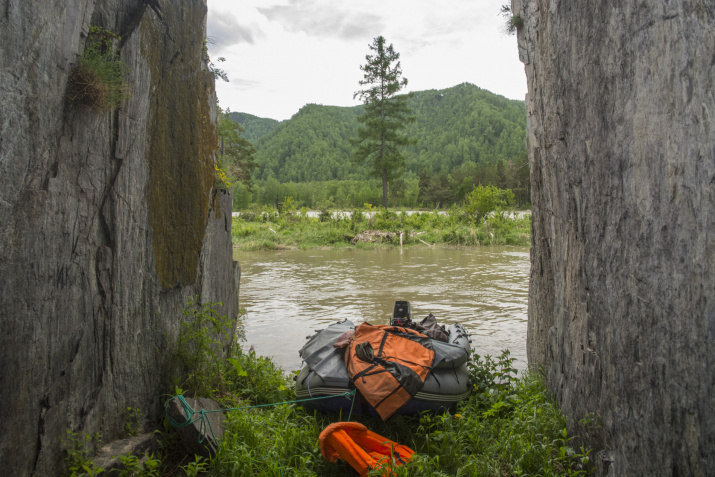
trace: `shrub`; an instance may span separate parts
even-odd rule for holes
[[[230,188],[231,184],[230,180],[228,178],[224,169],[220,167],[217,162],[215,165],[215,173],[214,188],[226,190]]]
[[[67,93],[67,99],[71,102],[88,106],[98,111],[114,111],[129,95],[129,88],[122,78],[126,65],[120,59],[118,54],[113,51],[113,41],[121,39],[116,35],[98,26],[91,26],[87,40],[86,48],[77,65],[72,71],[68,80]]]
[[[182,369],[183,378],[182,387],[186,386],[195,395],[212,395],[223,383],[221,370],[224,359],[223,346],[234,330],[234,320],[224,315],[220,316],[215,308],[222,303],[208,303],[202,305],[198,303],[198,296],[189,299],[182,312],[184,319],[181,324],[177,345],[176,357]],[[235,329],[235,335],[239,340],[246,337],[239,314],[238,324]]]
[[[499,212],[513,205],[515,200],[513,192],[507,189],[500,189],[492,185],[487,186],[479,186],[474,188],[465,198],[464,207],[465,211],[478,223],[482,221],[490,212]]]
[[[504,29],[506,33],[511,35],[515,33],[519,30],[524,27],[524,21],[519,13],[514,13],[509,5],[506,4],[501,7],[501,14],[505,20]]]

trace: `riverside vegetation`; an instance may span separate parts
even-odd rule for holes
[[[460,246],[499,245],[530,245],[530,215],[513,211],[514,195],[510,190],[504,190],[491,186],[479,186],[467,195],[463,204],[445,211],[428,211],[410,212],[375,208],[370,204],[352,210],[348,213],[324,210],[317,216],[310,216],[306,207],[296,210],[290,197],[283,203],[280,211],[269,207],[258,207],[242,211],[232,222],[232,231],[234,246],[241,250],[268,250],[292,248],[304,249],[322,246],[343,247],[354,245],[360,247],[372,247],[390,245],[438,244]]]
[[[406,123],[404,131],[411,142],[402,148],[405,160],[403,173],[398,173],[389,185],[388,207],[436,207],[447,208],[462,201],[475,185],[489,185],[512,190],[519,207],[525,207],[530,198],[529,167],[524,139],[526,132],[526,115],[524,102],[511,100],[482,89],[472,84],[465,83],[450,88],[415,92],[405,98],[416,120]],[[315,209],[360,207],[364,203],[381,204],[382,185],[380,178],[371,178],[369,165],[356,163],[354,142],[360,126],[359,118],[365,114],[365,106],[342,107],[307,104],[290,119],[282,122],[238,112],[228,112],[227,117],[245,128],[244,137],[255,146],[255,161],[258,166],[252,175],[253,187],[241,182],[233,183],[234,208],[243,209],[253,204],[271,206],[291,195],[297,204]]]
[[[293,380],[269,359],[243,349],[239,343],[244,339],[243,316],[240,317],[230,357],[225,360],[221,351],[223,340],[233,324],[231,320],[217,315],[214,304],[199,305],[192,299],[185,308],[181,335],[182,351],[176,355],[180,372],[175,381],[174,394],[209,396],[226,408],[276,403],[282,404],[227,412],[225,432],[216,456],[210,461],[182,456],[176,436],[165,422],[165,430],[159,433],[163,450],[160,456],[150,456],[143,465],[135,456],[123,456],[124,476],[197,475],[200,471],[209,470],[216,476],[333,476],[354,475],[349,466],[342,461],[332,464],[321,458],[318,442],[319,433],[330,423],[348,418],[336,413],[322,414],[302,408],[299,402],[282,403],[293,399]],[[395,476],[420,476],[531,475],[552,476],[588,474],[589,451],[576,445],[566,430],[565,420],[544,387],[541,373],[530,371],[517,378],[508,350],[496,357],[473,355],[468,363],[473,389],[471,396],[458,405],[454,413],[395,416],[388,421],[357,415],[350,417],[378,433],[412,448],[417,453],[405,466],[394,469]],[[70,445],[68,452],[69,475],[99,475],[103,470],[92,467],[88,450],[97,443],[98,436],[84,437],[68,434]],[[370,475],[382,475],[376,468]]]

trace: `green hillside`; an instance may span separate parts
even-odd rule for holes
[[[406,173],[390,187],[391,204],[406,206],[444,207],[460,201],[476,185],[493,185],[514,190],[519,206],[528,202],[528,164],[525,146],[526,118],[524,102],[505,98],[465,82],[449,89],[414,92],[407,102],[417,119],[406,127],[406,133],[414,142],[405,148]],[[241,205],[252,202],[271,204],[290,196],[298,204],[310,207],[363,205],[361,201],[377,203],[372,196],[373,185],[366,168],[355,164],[350,140],[356,136],[358,126],[357,117],[363,113],[363,106],[343,107],[308,104],[299,110],[291,119],[280,123],[247,115],[239,117],[247,131],[251,126],[257,152],[254,157],[259,165],[253,176],[258,187],[250,197],[246,191],[236,193]]]
[[[229,112],[229,119],[242,125],[246,131],[244,137],[254,144],[262,137],[276,129],[280,124],[280,122],[274,119],[262,118],[246,113],[236,112]]]
[[[526,124],[525,103],[499,96],[469,83],[465,83],[445,90],[430,90],[416,93],[408,103],[416,117],[416,121],[407,128],[408,135],[416,140],[415,144],[406,150],[407,170],[417,173],[424,168],[434,172],[444,171],[449,172],[466,162],[481,163],[492,163],[501,159],[508,160],[526,152],[525,145]]]
[[[467,162],[478,163],[494,163],[500,159],[509,160],[525,152],[525,130],[526,122],[524,102],[504,98],[470,84],[466,83],[444,90],[431,90],[414,93],[408,102],[416,116],[416,121],[407,127],[407,134],[416,141],[406,149],[407,171],[417,174],[425,168],[431,172],[450,171]],[[340,107],[310,104],[305,106],[289,120],[279,124],[274,130],[254,142],[257,150],[256,158],[260,166],[254,177],[260,181],[273,176],[280,182],[300,182],[367,178],[367,169],[356,167],[352,160],[352,147],[349,141],[357,133],[357,118],[362,112],[362,106]]]
[[[366,171],[356,166],[352,160],[352,148],[349,140],[357,134],[357,118],[362,112],[362,107],[342,107],[307,104],[289,120],[283,123],[271,133],[263,137],[255,144],[257,150],[256,159],[261,168],[255,174],[256,180],[265,180],[273,176],[280,182],[302,182],[351,179],[366,179]]]

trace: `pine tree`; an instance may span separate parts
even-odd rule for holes
[[[399,147],[409,144],[410,140],[402,131],[407,123],[414,121],[414,117],[407,104],[407,95],[396,96],[398,92],[407,85],[407,79],[402,77],[402,71],[399,59],[399,53],[395,52],[392,44],[385,46],[386,41],[383,36],[378,36],[369,47],[374,54],[366,56],[367,63],[360,67],[364,74],[364,79],[358,83],[366,89],[356,92],[354,97],[359,97],[365,105],[365,113],[358,118],[360,125],[356,140],[352,141],[356,147],[354,155],[357,162],[361,164],[366,162],[371,166],[370,173],[373,177],[381,178],[383,187],[382,202],[383,207],[387,208],[388,184],[400,176],[406,163]]]

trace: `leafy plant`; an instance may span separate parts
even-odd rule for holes
[[[224,315],[219,315],[215,307],[222,303],[212,303],[200,304],[197,296],[188,300],[186,305],[182,311],[183,317],[177,342],[177,348],[176,356],[185,374],[182,385],[187,387],[195,395],[212,395],[223,382],[221,371],[224,359],[224,352],[223,347],[225,343],[231,344],[229,340],[233,331],[237,339],[245,338],[241,320],[236,321]]]
[[[118,53],[114,51],[114,42],[120,40],[119,36],[98,26],[94,25],[90,27],[85,49],[77,65],[72,71],[68,80],[67,93],[67,99],[72,102],[89,106],[98,111],[113,111],[129,96],[129,88],[122,76],[127,67],[121,60]]]
[[[514,34],[524,26],[524,21],[519,13],[513,13],[511,7],[506,4],[501,7],[501,14],[505,20],[504,31],[509,34]]]
[[[124,424],[123,429],[125,436],[136,436],[142,424],[143,414],[139,408],[127,407],[123,414]]]
[[[106,470],[98,466],[90,459],[91,455],[95,454],[101,442],[101,437],[98,433],[93,435],[81,434],[67,430],[63,443],[65,447],[65,454],[64,461],[68,470],[67,476],[74,477],[83,475],[92,476],[100,475]]]
[[[487,217],[491,212],[500,212],[514,204],[514,195],[512,191],[507,189],[500,189],[493,185],[481,186],[476,187],[465,197],[464,206],[465,212],[472,217],[476,223],[479,223]]]
[[[121,468],[118,472],[118,477],[158,477],[161,472],[161,460],[155,459],[153,454],[144,456],[144,459],[140,459],[136,456],[131,454],[128,454],[120,456]]]
[[[204,40],[203,49],[204,59],[208,67],[208,70],[215,80],[220,79],[226,82],[230,82],[226,72],[215,64],[213,62],[210,58],[208,51],[208,44],[215,44],[214,38],[208,37]],[[227,60],[223,57],[218,57],[216,62],[224,62]]]
[[[583,448],[577,449],[566,430],[565,419],[549,396],[539,375],[529,373],[517,378],[510,352],[506,351],[496,358],[475,356],[470,365],[470,375],[476,387],[470,398],[459,404],[455,414],[424,413],[416,416],[395,416],[388,422],[362,415],[353,415],[353,419],[362,422],[374,432],[411,447],[417,453],[406,465],[393,468],[391,475],[405,476],[540,475],[546,476],[587,475],[590,450]],[[226,431],[217,456],[212,462],[212,471],[218,475],[243,475],[266,476],[292,475],[303,476],[323,475],[341,476],[351,472],[345,462],[329,464],[321,457],[318,445],[318,435],[325,426],[344,417],[307,411],[294,404],[228,412]],[[257,374],[256,383],[262,382],[275,371],[270,360],[238,352],[243,357],[233,362],[238,372],[245,372],[249,377]],[[372,469],[368,475],[383,475],[385,469]],[[269,387],[278,387],[279,379]],[[248,358],[254,362],[250,365],[246,364]]]
[[[187,477],[196,477],[201,473],[207,471],[210,465],[200,456],[195,456],[195,461],[191,462],[184,466],[180,467]]]
[[[218,156],[221,169],[225,176],[221,178],[221,183],[226,189],[230,184],[229,180],[244,187],[247,192],[251,192],[252,188],[251,175],[258,166],[254,158],[255,148],[244,136],[245,130],[240,124],[230,119],[230,114],[219,109],[217,129],[219,140]]]
[[[231,183],[224,170],[219,167],[219,163],[215,163],[215,174],[214,187],[217,189],[221,189],[225,190],[230,189]]]

